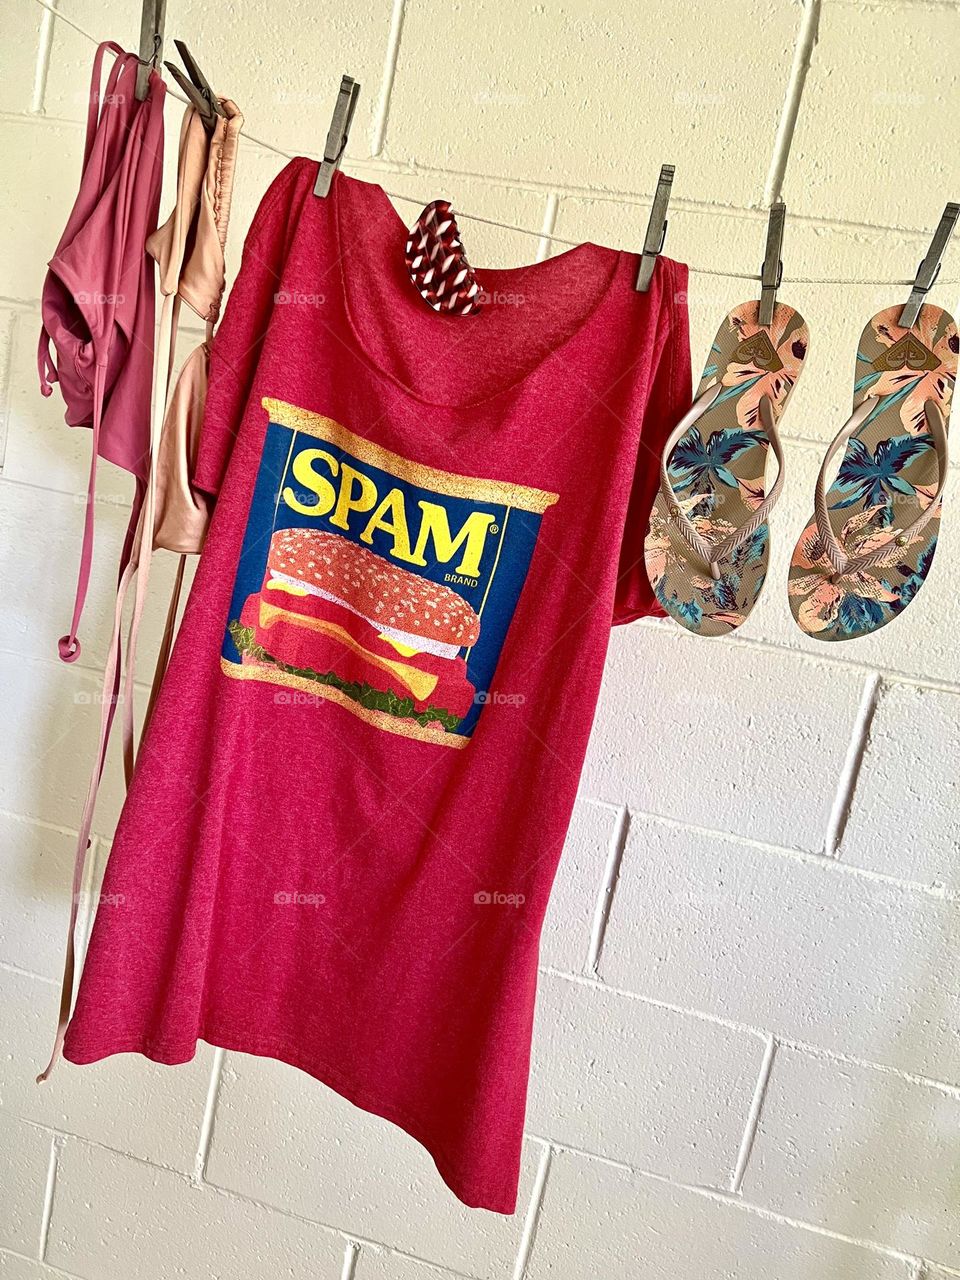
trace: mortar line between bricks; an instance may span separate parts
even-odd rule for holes
[[[619,808],[609,843],[606,863],[595,906],[588,949],[585,971],[597,975],[605,935],[630,827],[630,814],[626,806],[622,804]]]
[[[101,855],[104,843],[101,837],[91,832],[85,865],[81,884],[77,918],[75,924],[75,936],[77,948],[76,966],[77,972],[82,972],[93,927],[97,904],[94,899],[94,886],[100,882],[101,866]]]
[[[406,0],[393,0],[391,19],[384,59],[384,66],[376,108],[371,143],[371,150],[373,158],[379,158],[382,154],[386,141],[388,122],[405,15]]]
[[[549,257],[552,246],[552,237],[555,232],[560,199],[556,191],[550,191],[546,197],[540,238],[537,243],[535,262],[542,262]]]
[[[594,991],[639,1002],[646,1005],[713,1024],[735,1032],[753,1035],[764,1041],[770,1033],[770,1029],[753,1027],[707,1011],[690,1008],[624,988],[614,986],[593,975],[573,973],[543,964],[538,970],[540,974],[590,988]],[[539,1141],[553,1141],[549,1138],[531,1134]]]
[[[536,194],[556,190],[561,199],[636,206],[640,209],[649,209],[654,191],[634,191],[605,187],[578,186],[570,183],[561,184],[532,178],[519,179],[514,176],[444,167],[427,163],[394,161],[386,157],[354,157],[344,158],[344,170],[369,168],[399,176],[418,177],[443,183],[463,179],[506,188],[516,192]],[[880,224],[791,211],[791,223],[808,225],[815,228],[870,233],[890,233],[929,242],[930,226],[909,227],[897,224]],[[746,218],[766,224],[769,210],[758,206],[721,203],[715,200],[699,200],[694,197],[674,194],[670,199],[673,212],[708,213],[727,218]],[[642,239],[644,225],[638,227],[638,244]],[[950,284],[951,280],[939,280],[938,284]],[[254,142],[241,134],[243,142]],[[73,124],[71,120],[62,120],[63,124]]]
[[[25,969],[20,966],[7,961],[0,960],[0,971],[10,973],[44,983],[46,985],[57,986],[60,980],[43,975],[30,970]]]
[[[764,1102],[770,1081],[776,1054],[776,1037],[771,1034],[768,1038],[739,1151],[730,1189],[733,1194],[740,1195],[744,1178],[757,1136]]]
[[[361,1247],[357,1241],[350,1239],[346,1239],[344,1247],[344,1255],[340,1280],[354,1280]]]
[[[51,1137],[50,1152],[39,1231],[37,1259],[42,1263],[46,1256],[52,1216],[59,1161],[59,1152],[63,1141],[56,1134]]]
[[[784,1035],[769,1027],[760,1027],[740,1022],[709,1011],[676,1004],[663,999],[609,984],[598,977],[564,971],[552,966],[540,966],[539,973],[616,997],[635,1001],[642,1004],[715,1025],[742,1034],[754,1036],[765,1041],[772,1035],[776,1036],[778,1049],[787,1048],[813,1058],[855,1066],[893,1076],[907,1083],[934,1089],[960,1102],[960,1083],[955,1084],[872,1060],[820,1046]],[[548,1137],[530,1133],[530,1137],[543,1142],[554,1141]]]
[[[443,1263],[400,1249],[395,1246],[340,1226],[336,1226],[286,1209],[282,1209],[269,1202],[248,1194],[238,1192],[209,1181],[204,1181],[202,1190],[217,1194],[235,1202],[254,1206],[267,1212],[319,1229],[363,1248],[367,1247],[440,1270],[462,1280],[476,1280],[476,1276]]]
[[[56,1266],[45,1260],[41,1266],[52,1275],[62,1277],[66,1280],[84,1280],[84,1278]],[[33,1266],[38,1265],[38,1260],[15,1249],[6,1247],[0,1247],[0,1258],[7,1256],[28,1262]]]
[[[556,190],[555,183],[466,170],[447,169],[415,162],[399,162],[380,155],[345,157],[342,168],[375,168],[379,171],[406,176],[426,176],[458,177],[482,181],[487,185],[501,185],[517,191],[535,192]],[[794,212],[790,216],[795,223],[806,223],[816,227],[870,232],[879,231],[911,236],[928,240],[930,227],[907,227],[896,224],[876,224]],[[560,197],[649,206],[653,193],[564,184],[559,190]],[[738,205],[724,205],[714,201],[686,198],[674,198],[673,208],[698,212],[712,212],[720,216],[750,216],[766,221],[768,209]],[[84,122],[66,117],[42,116],[34,117],[27,113],[4,111],[0,113],[0,122],[30,122],[72,127],[79,131]],[[254,145],[283,157],[286,153],[270,144],[266,145],[251,135],[243,134],[240,143]],[[56,16],[62,18],[67,27],[98,44],[98,38],[87,33],[71,22],[67,14],[61,11]],[[302,149],[299,154],[319,160],[320,154]],[[169,94],[168,102],[179,101],[178,94]],[[940,280],[941,285],[957,284],[952,280]],[[43,0],[44,11],[49,0]],[[912,282],[904,280],[905,287]]]
[[[623,1161],[601,1156],[581,1148],[541,1136],[536,1139],[551,1145],[555,1153],[567,1154],[647,1180],[692,1194],[741,1212],[838,1242],[853,1245],[875,1254],[915,1267],[923,1261],[918,1255],[907,1253],[892,1246],[867,1239],[848,1235],[817,1224],[794,1218],[752,1202],[723,1189],[673,1179],[666,1175],[632,1166]]]
[[[756,650],[769,654],[790,656],[808,665],[836,668],[845,671],[867,675],[876,674],[887,683],[960,696],[960,683],[919,676],[894,668],[837,658],[829,654],[815,654],[777,642],[729,635],[723,638],[727,646]],[[0,646],[0,655],[51,665],[61,668],[63,664],[57,659],[36,654],[27,654],[15,649]],[[13,484],[43,492],[72,496],[77,496],[73,491],[51,488],[13,477],[2,476],[0,484]],[[639,629],[655,629],[671,635],[673,626],[669,619],[645,617],[636,620],[632,625]],[[78,662],[71,665],[73,670],[103,675],[103,668]],[[149,694],[149,686],[138,681],[136,688]],[[680,643],[689,643],[685,638],[676,637]]]
[[[42,115],[51,58],[53,40],[55,29],[55,16],[49,9],[42,9],[43,16],[40,24],[34,80],[32,91],[30,110],[31,115]],[[55,6],[57,0],[52,0]]]
[[[898,1067],[819,1046],[783,1035],[777,1035],[779,1049],[787,1048],[811,1058],[860,1068],[891,1076],[909,1084],[934,1090],[960,1103],[960,1083],[952,1083]]]
[[[892,0],[888,3],[878,0],[866,3],[862,0],[833,0],[833,3],[861,10],[908,13],[913,10],[926,10],[946,12],[956,15],[958,8],[958,0]]]
[[[7,484],[33,489],[41,492],[81,499],[85,496],[82,491],[73,489],[66,489],[53,485],[44,484],[14,476],[4,476],[3,480]],[[95,499],[95,503],[100,503],[105,506],[112,506],[129,505],[126,500],[122,502],[112,497],[104,499]]]
[[[487,186],[500,186],[516,192],[535,194],[557,191],[561,199],[636,206],[640,209],[649,208],[654,193],[567,184],[557,188],[556,183],[529,178],[519,179],[513,176],[447,168],[413,161],[396,161],[381,155],[348,155],[341,166],[348,174],[352,169],[446,182],[461,179],[480,181]],[[927,242],[931,233],[929,226],[909,226],[866,222],[791,211],[791,222],[819,229],[901,235]],[[675,211],[713,214],[719,217],[746,217],[761,223],[767,221],[768,209],[758,206],[730,204],[675,195],[670,205]],[[84,122],[72,118],[47,115],[35,117],[25,112],[0,112],[0,123],[27,123],[81,130]],[[253,137],[243,133],[240,146],[251,145],[274,152],[272,147],[265,148]],[[307,158],[320,159],[320,153],[301,148],[299,154]],[[938,281],[943,286],[955,285],[959,282],[951,278]],[[856,279],[820,283],[856,284]],[[176,102],[178,98],[169,94],[170,103]],[[785,275],[785,284],[790,284],[790,277]],[[912,282],[904,278],[904,288]]]
[[[196,1189],[191,1176],[185,1170],[156,1159],[151,1159],[123,1149],[110,1146],[105,1142],[55,1126],[22,1116],[15,1116],[19,1122],[33,1129],[61,1139],[61,1152],[68,1143],[79,1143],[146,1167],[176,1176],[181,1181]],[[204,1183],[205,1187],[212,1184]]]
[[[625,1162],[606,1157],[539,1135],[528,1133],[524,1137],[551,1148],[552,1153],[563,1152],[664,1185],[671,1186],[764,1218],[846,1243],[850,1243],[915,1266],[922,1260],[918,1257],[875,1242],[856,1238],[764,1208],[723,1190],[676,1180],[665,1175],[631,1166]],[[475,1280],[470,1274],[351,1231],[280,1208],[264,1200],[205,1181],[201,1190],[241,1203],[251,1204],[268,1212],[303,1223],[344,1239],[371,1246],[409,1260],[440,1268],[464,1280]],[[112,1148],[101,1142],[70,1134],[61,1134],[66,1138],[110,1153],[122,1159],[169,1173],[193,1188],[193,1180],[183,1170]],[[31,1127],[46,1132],[61,1132],[29,1120],[22,1120]]]
[[[159,1170],[170,1175],[196,1192],[218,1196],[241,1203],[250,1204],[267,1211],[320,1229],[329,1234],[344,1239],[363,1239],[352,1232],[291,1211],[282,1209],[264,1200],[237,1192],[206,1180],[198,1187],[193,1174],[175,1166],[114,1147],[84,1135],[76,1134],[18,1116],[22,1123],[40,1131],[49,1132],[67,1141],[78,1143],[135,1163],[150,1169]],[[370,1239],[369,1243],[376,1245],[376,1241]]]
[[[535,1241],[546,1186],[552,1162],[553,1150],[551,1144],[545,1143],[542,1149],[518,1248],[513,1276],[513,1280],[523,1280]]]
[[[62,670],[64,665],[59,659],[32,653],[24,653],[17,650],[4,647],[0,647],[0,657],[10,657],[36,664],[40,664],[54,667],[58,670]],[[70,665],[71,670],[97,676],[102,680],[105,668],[94,665],[87,665],[80,662],[75,662]],[[142,694],[149,694],[151,686],[138,679],[134,683],[135,690]],[[30,818],[26,815],[19,815],[11,812],[11,816],[21,816],[28,820],[38,823],[42,820]]]
[[[205,1181],[205,1173],[213,1136],[224,1062],[227,1052],[219,1047],[214,1047],[213,1059],[198,1140],[198,1146],[195,1158],[195,1180],[198,1185]]]
[[[602,1156],[528,1131],[526,1138],[551,1149],[551,1164],[554,1152],[560,1151],[664,1185],[674,1187],[763,1218],[867,1249],[914,1266],[921,1262],[921,1258],[872,1241],[856,1238],[764,1208],[723,1190],[676,1180],[665,1175],[631,1166],[625,1162]],[[204,1181],[201,1190],[241,1203],[251,1204],[270,1213],[318,1228],[327,1233],[413,1261],[440,1268],[463,1280],[475,1280],[471,1275],[380,1241],[278,1207],[264,1200]],[[191,1177],[181,1169],[113,1148],[88,1138],[63,1132],[27,1119],[21,1121],[30,1127],[102,1150],[123,1159],[168,1173],[190,1186],[195,1186]]]
[[[836,657],[826,652],[811,653],[807,650],[789,646],[781,642],[759,638],[752,638],[731,634],[723,637],[723,642],[728,646],[761,651],[770,654],[788,655],[809,664],[865,674],[878,673],[886,682],[960,695],[960,683],[930,677],[916,676],[896,668]],[[644,617],[636,620],[632,625],[639,628],[656,629],[673,635],[675,626],[670,619]],[[676,636],[681,643],[690,643],[685,637]]]
[[[8,341],[3,361],[0,367],[0,477],[2,473],[5,459],[11,411],[13,367],[13,354],[18,342],[19,329],[22,322],[21,314],[17,311],[12,311],[9,316]]]
[[[788,858],[801,864],[855,877],[931,898],[937,901],[954,902],[960,900],[960,893],[949,892],[942,884],[929,884],[903,880],[888,874],[841,861],[816,852],[772,844],[741,834],[691,823],[652,811],[635,809],[631,811],[633,819],[641,819],[677,831],[709,837],[726,844],[737,845],[775,856]],[[583,795],[581,800],[611,809],[620,808],[602,799]]]
[[[793,57],[783,105],[773,148],[764,195],[764,203],[768,206],[781,197],[783,184],[813,51],[817,41],[820,12],[820,0],[803,0],[799,28],[796,35]]]
[[[78,833],[76,829],[26,815],[4,808],[0,808],[0,816],[53,833],[72,837],[76,839]]]
[[[320,1230],[341,1240],[385,1252],[441,1270],[461,1280],[476,1280],[475,1276],[447,1265],[350,1230],[278,1206],[252,1195],[241,1193],[207,1180],[198,1188],[191,1174],[179,1168],[116,1148],[85,1136],[70,1133],[18,1116],[19,1121],[36,1130],[58,1136],[64,1140],[82,1144],[149,1168],[169,1174],[198,1193],[216,1195],[235,1202],[254,1206],[264,1211]]]
[[[460,1280],[477,1280],[473,1275],[414,1253],[407,1252],[385,1242],[376,1240],[345,1228],[280,1207],[266,1200],[228,1188],[206,1179],[198,1189],[192,1177],[181,1169],[146,1159],[78,1135],[68,1135],[72,1140],[93,1146],[118,1156],[173,1175],[200,1193],[220,1196],[227,1200],[255,1207],[267,1213],[297,1222],[324,1232],[360,1249],[366,1246],[444,1271]],[[38,1129],[44,1126],[34,1125]]]
[[[427,181],[445,185],[458,180],[478,181],[488,186],[501,186],[515,193],[538,194],[556,191],[562,204],[564,200],[634,206],[640,211],[649,211],[654,192],[624,191],[610,188],[578,186],[465,170],[452,169],[423,163],[405,164],[384,159],[355,157],[345,159],[343,169],[369,169],[404,177],[420,177]],[[930,237],[930,226],[910,227],[893,224],[878,224],[845,219],[832,219],[822,214],[806,214],[790,210],[791,223],[804,224],[814,229],[872,234],[876,233],[903,236],[927,243]],[[712,215],[719,218],[746,219],[765,225],[769,212],[767,208],[753,205],[722,204],[715,200],[700,200],[686,196],[672,195],[670,208],[674,212]],[[841,280],[817,282],[839,287],[869,282],[850,277]],[[643,237],[646,221],[638,219],[638,247]],[[938,286],[956,285],[958,281],[952,277],[938,280]],[[905,276],[902,282],[904,288],[910,288],[912,277]],[[729,276],[738,278],[741,271],[730,269]],[[784,285],[791,284],[791,276],[785,272]],[[254,141],[241,134],[243,142]],[[699,268],[690,263],[691,273]]]
[[[14,326],[22,315],[35,316],[39,323],[41,316],[40,300],[36,298],[15,298],[0,294],[0,307],[11,314],[10,347],[5,365],[0,367],[0,407],[0,422],[9,412],[9,392],[4,388],[4,370],[8,371],[12,365],[15,331]],[[792,423],[779,433],[782,440],[795,449],[821,457],[828,442],[794,430]],[[54,494],[83,498],[85,494],[80,490],[65,489],[52,485],[47,485],[13,476],[7,477],[1,476],[7,483]],[[194,326],[188,323],[180,325],[180,333],[202,341],[205,330],[200,326]],[[545,219],[545,226],[541,238],[550,241],[552,232],[555,228],[555,218],[547,224]],[[951,469],[960,472],[960,457],[953,456],[947,461]],[[557,196],[558,208],[561,197],[555,192],[548,192],[547,197]],[[2,471],[2,455],[0,455],[0,471]]]
[[[839,850],[851,812],[856,789],[863,763],[871,729],[881,692],[881,679],[878,673],[872,672],[866,678],[839,778],[824,837],[824,856],[833,859],[838,859]]]

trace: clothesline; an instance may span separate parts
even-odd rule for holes
[[[794,276],[784,272],[783,281],[795,285],[876,286],[889,286],[893,288],[911,288],[913,279],[867,279],[843,277],[814,278]],[[567,239],[556,234],[491,219],[464,211],[456,204],[456,213],[458,218],[571,247],[577,247],[579,241]],[[728,279],[757,282],[761,279],[759,273],[739,273],[687,264],[691,274]],[[102,42],[46,0],[33,1],[95,45]],[[257,137],[244,128],[241,138],[286,159],[295,159],[295,155],[273,143]],[[429,203],[429,198],[411,196],[384,188],[385,192],[391,199],[411,204],[422,209]],[[168,95],[187,105],[187,99],[168,85]],[[960,281],[955,279],[938,280],[939,285],[957,286]],[[349,169],[350,163],[346,161],[342,167]]]

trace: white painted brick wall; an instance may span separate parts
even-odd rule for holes
[[[510,1220],[461,1207],[413,1141],[286,1066],[205,1048],[176,1070],[125,1057],[80,1071],[64,1065],[43,1091],[32,1084],[53,1024],[72,847],[96,730],[94,706],[127,479],[101,469],[101,527],[81,664],[68,670],[52,657],[75,573],[88,438],[63,427],[59,401],[38,396],[34,360],[39,284],[74,195],[92,46],[32,0],[7,0],[0,12],[0,154],[4,168],[0,249],[0,663],[5,747],[0,764],[0,1200],[0,1280],[257,1277],[347,1280],[947,1280],[960,1275],[960,676],[960,503],[953,501],[930,584],[901,621],[872,639],[829,649],[799,635],[782,587],[793,538],[808,517],[819,453],[849,409],[855,344],[867,316],[904,295],[875,281],[911,277],[943,201],[959,196],[954,127],[960,105],[960,6],[953,0],[841,0],[536,4],[531,0],[371,0],[349,6],[227,6],[170,0],[167,23],[246,113],[248,132],[293,152],[318,153],[342,70],[363,83],[347,168],[405,195],[450,197],[461,209],[542,232],[541,240],[463,220],[472,259],[517,265],[581,237],[637,249],[660,162],[678,165],[668,247],[673,256],[729,274],[755,271],[762,255],[766,202],[782,187],[788,206],[786,276],[844,278],[848,285],[785,284],[782,297],[805,312],[813,335],[808,366],[786,421],[789,473],[766,595],[742,633],[719,644],[694,641],[664,623],[641,623],[615,635],[579,801],[545,925],[535,1053],[518,1213]],[[742,279],[693,273],[689,307],[697,367],[722,313],[752,291]],[[283,159],[247,141],[242,152],[228,255],[231,267],[260,196]],[[97,35],[135,44],[140,17],[130,0],[58,0],[62,13]],[[97,819],[90,887],[101,873],[123,792],[114,754]],[[156,644],[171,558],[160,556],[143,651]],[[957,311],[960,237],[947,259],[935,300]],[[167,174],[171,174],[180,107],[170,102]]]

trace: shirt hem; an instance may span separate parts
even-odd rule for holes
[[[301,1055],[275,1043],[251,1042],[216,1033],[197,1037],[192,1043],[178,1047],[159,1045],[142,1038],[112,1042],[109,1046],[89,1047],[64,1046],[63,1058],[77,1066],[88,1065],[122,1053],[135,1053],[161,1065],[176,1066],[194,1060],[199,1042],[228,1051],[277,1060],[306,1073],[358,1108],[396,1125],[416,1141],[430,1156],[442,1180],[453,1194],[466,1206],[510,1216],[516,1212],[516,1194],[509,1198],[469,1186],[458,1177],[453,1166],[427,1132],[427,1127],[399,1110],[349,1083],[333,1069],[312,1061],[308,1063]]]

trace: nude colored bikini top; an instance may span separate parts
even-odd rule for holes
[[[154,546],[184,553],[200,552],[210,514],[207,496],[193,489],[191,481],[206,395],[209,348],[225,288],[225,246],[243,114],[230,99],[219,100],[224,116],[217,115],[213,135],[208,135],[196,110],[189,107],[184,116],[180,136],[176,203],[167,221],[147,240],[147,250],[158,262],[160,287],[165,307],[171,307],[169,345],[160,358],[166,360],[165,376],[158,380],[167,410],[157,446]],[[208,325],[206,336],[183,365],[172,395],[167,395],[174,359],[181,301]]]

